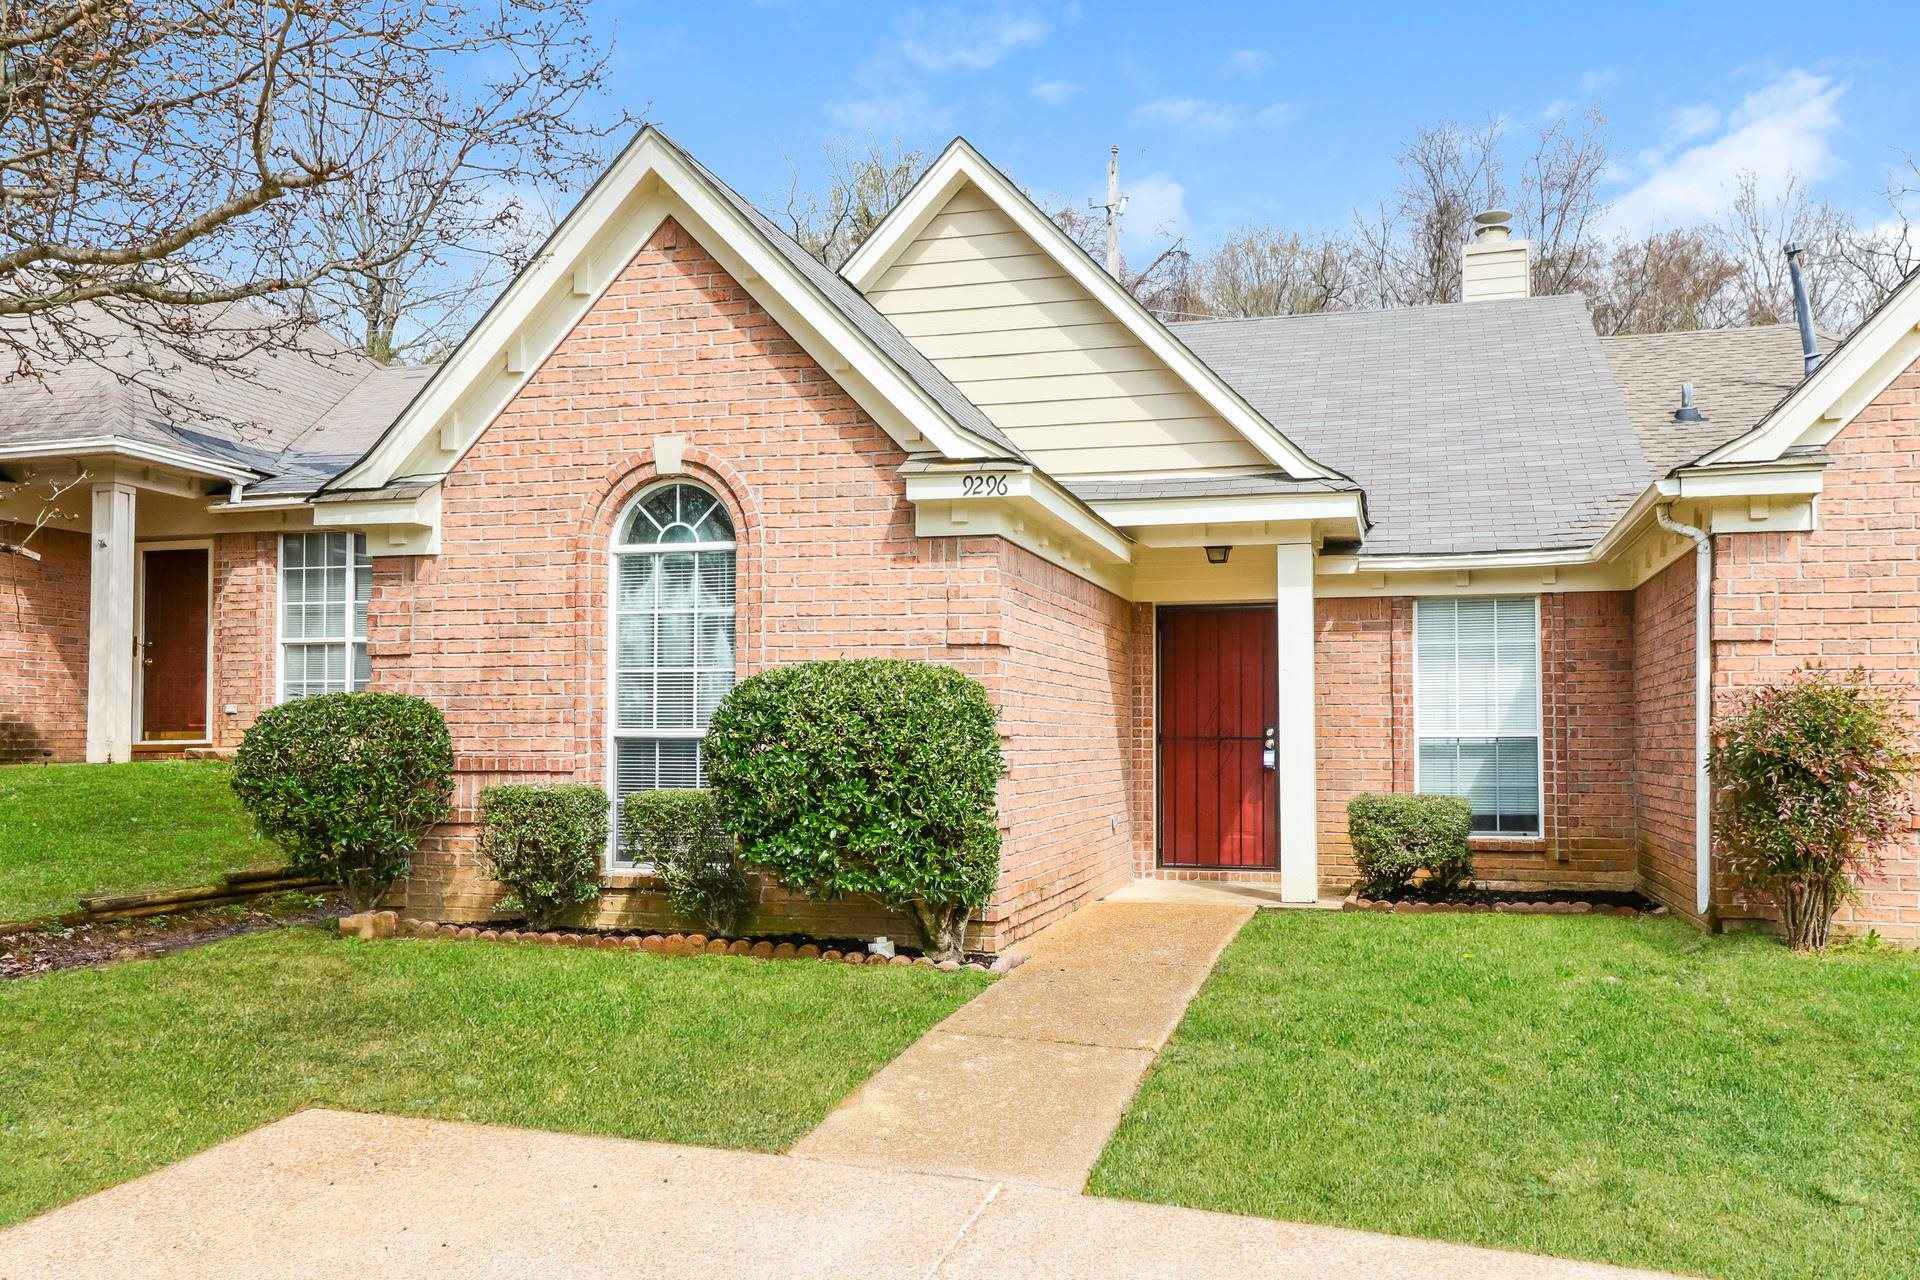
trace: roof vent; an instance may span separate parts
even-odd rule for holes
[[[1490,209],[1474,216],[1471,241],[1462,249],[1462,300],[1466,302],[1500,299],[1524,298],[1530,296],[1529,245],[1527,241],[1511,239],[1511,213],[1501,209]]]
[[[1695,422],[1704,421],[1705,417],[1695,405],[1693,384],[1684,382],[1681,386],[1681,397],[1679,406],[1672,415],[1673,419],[1678,422]]]

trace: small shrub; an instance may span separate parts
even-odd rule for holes
[[[711,790],[672,789],[634,792],[624,799],[621,816],[622,851],[633,861],[650,863],[668,898],[670,907],[678,915],[698,923],[708,935],[732,935],[746,902],[747,886]]]
[[[1877,870],[1881,853],[1905,822],[1904,785],[1910,768],[1911,719],[1893,697],[1872,687],[1860,670],[1842,676],[1806,668],[1781,683],[1754,691],[1741,706],[1716,724],[1709,771],[1719,790],[1715,821],[1730,873],[1744,887],[1778,903],[1788,943],[1797,951],[1825,948],[1839,904],[1856,892],[1856,880]]]
[[[360,692],[310,696],[269,708],[247,730],[235,759],[231,785],[263,834],[279,843],[299,871],[338,883],[356,912],[373,908],[392,882],[408,873],[410,856],[425,832],[448,817],[453,793],[453,751],[441,712],[423,699],[388,693]]]
[[[601,892],[599,876],[607,842],[609,801],[602,787],[589,784],[498,784],[481,792],[479,850],[487,862],[490,875],[510,890],[500,905],[521,912],[533,929],[547,930],[564,911],[595,900]]]
[[[1471,877],[1473,868],[1469,840],[1472,808],[1464,798],[1433,794],[1367,793],[1354,796],[1348,804],[1350,841],[1361,878],[1359,890],[1370,897],[1390,896],[1408,887],[1421,869],[1428,873],[1427,886],[1437,892],[1450,892]]]
[[[950,667],[903,660],[861,659],[803,663],[761,672],[734,688],[716,711],[706,741],[707,773],[742,860],[767,872],[781,886],[820,899],[863,893],[909,915],[927,952],[942,959],[960,955],[968,916],[987,901],[997,881],[1000,845],[994,797],[1004,769],[993,708],[982,685]]]

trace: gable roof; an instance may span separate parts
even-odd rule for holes
[[[1214,413],[1247,440],[1270,463],[1298,479],[1346,479],[1339,472],[1311,456],[1257,411],[1227,380],[1183,344],[1170,328],[1157,319],[964,138],[956,137],[898,205],[880,223],[843,266],[842,274],[864,293],[872,290],[918,233],[967,184],[976,188],[1051,260],[1157,358]]]
[[[1847,337],[1827,353],[1815,371],[1798,380],[1773,408],[1749,429],[1695,459],[1696,466],[1777,462],[1793,449],[1822,446],[1920,356],[1920,269],[1914,270]]]
[[[872,413],[884,405],[947,459],[1026,459],[1022,453],[849,284],[821,265],[762,214],[657,128],[644,126],[554,231],[531,264],[515,277],[397,421],[327,488],[375,490],[407,475],[441,475],[464,453],[511,394],[518,390],[667,216],[677,217],[707,250],[735,259],[740,284],[764,303],[778,299],[833,349],[836,377]],[[434,466],[408,472],[408,459],[434,439],[441,441]]]
[[[1627,406],[1629,416],[1653,476],[1660,477],[1756,426],[1801,381],[1803,365],[1799,334],[1796,325],[1765,326],[1605,337],[1600,343]],[[1679,423],[1673,419],[1683,382],[1692,384],[1703,421]]]
[[[306,475],[312,483],[288,491],[306,492],[319,481],[308,441],[324,423],[339,423],[330,438],[350,429],[362,438],[335,451],[357,454],[367,434],[393,420],[399,406],[382,404],[377,425],[341,413],[345,404],[365,404],[383,390],[418,380],[421,370],[386,368],[344,345],[317,325],[302,325],[288,342],[280,341],[278,322],[240,303],[210,310],[191,339],[195,354],[169,348],[136,326],[99,307],[82,307],[75,318],[92,347],[83,359],[43,360],[39,378],[16,378],[0,386],[0,447],[9,451],[80,449],[167,457],[188,468],[234,479]],[[274,342],[258,341],[261,331],[275,332]]]
[[[1182,340],[1231,382],[1277,426],[1350,475],[1365,489],[1372,526],[1364,548],[1369,555],[1456,554],[1583,547],[1595,541],[1648,483],[1647,466],[1582,299],[1562,296],[1256,319],[1200,321],[1173,326]]]

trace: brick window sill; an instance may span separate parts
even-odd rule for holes
[[[636,870],[617,870],[602,873],[600,881],[603,891],[646,891],[658,889],[658,881],[652,872]]]
[[[1469,837],[1469,849],[1476,851],[1522,853],[1545,853],[1547,842],[1544,835],[1526,836],[1484,835],[1476,834]]]

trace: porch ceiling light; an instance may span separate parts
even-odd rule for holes
[[[1218,565],[1227,563],[1233,549],[1232,545],[1211,545],[1204,548],[1208,563]]]

